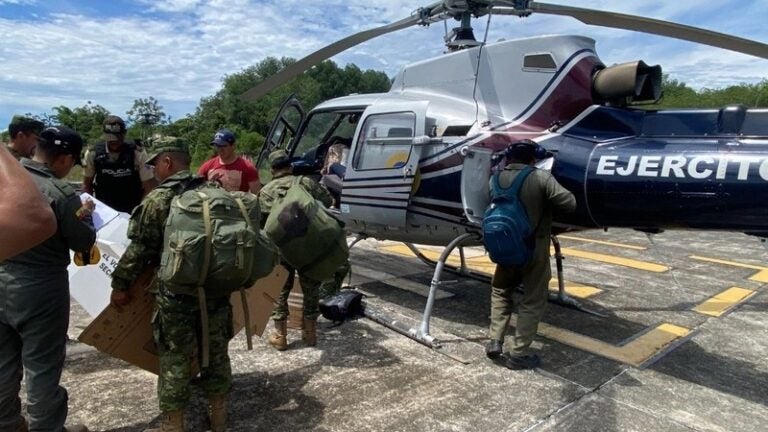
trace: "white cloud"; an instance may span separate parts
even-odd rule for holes
[[[197,6],[201,4],[201,0],[140,0],[140,2],[150,6],[152,10],[164,12],[184,12],[193,11]]]
[[[303,0],[137,0],[150,10],[122,17],[112,11],[107,19],[82,13],[45,15],[34,22],[0,17],[0,57],[0,111],[0,125],[11,113],[4,111],[22,102],[30,107],[24,111],[41,112],[62,104],[78,107],[90,99],[119,114],[128,109],[135,98],[154,96],[171,109],[174,117],[193,111],[200,98],[215,93],[224,75],[234,73],[269,56],[299,58],[352,33],[393,22],[411,14],[421,3],[413,0],[326,0],[320,3]],[[601,57],[609,64],[642,58],[651,64],[659,63],[675,77],[697,87],[723,86],[743,81],[754,82],[766,76],[767,61],[661,37],[584,25],[572,18],[536,15],[523,19],[499,16],[492,17],[489,41],[547,34],[579,34],[595,38]],[[701,2],[691,0],[630,2],[619,0],[592,0],[588,5],[614,11],[672,20],[768,41],[768,31],[762,22],[760,2],[726,2]],[[437,23],[428,28],[413,27],[366,42],[333,58],[339,63],[356,62],[360,67],[382,69],[392,76],[405,64],[442,53],[443,24]],[[482,39],[486,25],[486,17],[473,22],[476,36]],[[583,1],[561,0],[561,4],[585,7]],[[0,0],[0,4],[29,2],[25,0]]]

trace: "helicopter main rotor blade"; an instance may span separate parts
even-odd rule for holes
[[[408,17],[389,24],[357,33],[337,41],[320,49],[290,65],[271,76],[241,95],[241,99],[248,101],[255,101],[273,89],[287,82],[313,66],[359,44],[379,36],[415,25],[421,21],[420,15],[415,14]]]
[[[762,58],[768,59],[768,45],[755,41],[685,25],[654,19],[632,15],[567,6],[535,2],[530,2],[528,8],[531,12],[555,15],[570,16],[586,24],[623,29],[665,36],[713,46]]]

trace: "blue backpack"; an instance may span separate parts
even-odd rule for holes
[[[492,261],[498,264],[506,266],[525,266],[532,258],[535,246],[535,228],[531,226],[527,213],[519,197],[520,190],[525,180],[533,171],[533,167],[527,166],[518,173],[511,185],[506,189],[501,187],[498,173],[492,177],[491,204],[483,217],[483,241]]]

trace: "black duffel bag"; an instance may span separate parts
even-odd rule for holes
[[[343,290],[336,294],[322,300],[318,306],[324,318],[336,322],[340,322],[363,315],[363,309],[362,302],[363,294],[355,290]]]

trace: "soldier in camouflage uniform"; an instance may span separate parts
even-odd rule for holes
[[[284,150],[278,150],[271,153],[268,158],[274,178],[259,191],[259,203],[262,214],[262,223],[265,221],[276,199],[283,194],[292,186],[294,179],[290,157]],[[303,339],[308,346],[316,346],[316,321],[319,315],[319,290],[321,282],[310,279],[299,273],[300,282],[303,294],[303,308],[304,328]],[[288,297],[292,288],[294,279],[294,270],[284,263],[290,272],[290,276],[282,290],[272,314],[276,331],[271,335],[269,342],[277,349],[281,351],[287,349],[287,337]],[[331,205],[333,200],[327,189],[312,179],[302,176],[300,184],[315,198],[327,207]]]
[[[73,130],[63,127],[50,127],[41,132],[34,160],[23,158],[20,163],[26,168],[53,209],[58,226],[55,234],[39,245],[0,263],[0,431],[27,431],[27,425],[21,414],[21,402],[19,396],[22,373],[26,372],[27,410],[31,431],[65,431],[88,430],[81,426],[64,428],[67,412],[67,392],[59,383],[65,359],[67,330],[69,322],[70,299],[67,267],[70,263],[70,250],[77,252],[89,252],[96,240],[91,216],[94,205],[91,200],[83,204],[71,186],[62,180],[76,163],[80,163],[81,137]]]
[[[12,119],[8,127],[10,138],[10,142],[7,147],[10,153],[19,161],[22,157],[31,158],[33,154],[38,140],[38,136],[44,128],[44,124],[37,120],[27,117],[15,115]]]
[[[185,142],[177,138],[166,137],[155,144],[156,151],[147,162],[155,166],[155,175],[160,185],[148,194],[132,214],[128,232],[131,243],[122,257],[112,275],[112,302],[117,308],[129,303],[128,289],[146,267],[158,267],[163,247],[164,229],[170,210],[172,199],[183,192],[186,188],[202,182],[189,171],[190,156]],[[203,351],[198,345],[198,339],[201,328],[201,314],[197,297],[172,293],[156,279],[150,290],[155,294],[156,304],[152,322],[155,342],[159,350],[160,372],[158,379],[158,393],[159,407],[162,412],[160,428],[147,430],[158,432],[183,431],[183,411],[190,398],[190,386],[193,354]],[[209,366],[201,369],[200,382],[209,400],[211,428],[214,432],[224,431],[226,427],[226,403],[231,384],[231,366],[228,354],[228,345],[233,336],[232,310],[228,298],[206,298],[209,330]]]

